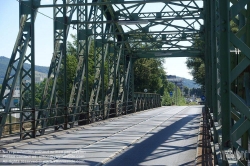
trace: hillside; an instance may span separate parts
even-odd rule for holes
[[[0,56],[0,84],[2,84],[5,74],[7,67],[9,63],[9,58],[2,56]],[[194,88],[200,88],[200,85],[197,84],[192,80],[181,77],[176,76],[178,77],[176,78],[181,78],[183,81],[183,85],[191,89]],[[35,70],[41,74],[42,73],[47,74],[48,72],[49,67],[39,66],[36,65],[35,68]],[[30,64],[25,64],[24,66],[26,69],[30,67]]]
[[[2,56],[0,56],[0,84],[2,84],[6,71],[10,59],[6,57]],[[47,74],[49,69],[49,67],[37,66],[36,64],[35,69],[36,71],[40,73],[44,73]],[[30,64],[25,63],[24,66],[25,70],[26,69],[30,68]]]
[[[181,78],[183,82],[183,86],[185,86],[189,88],[190,89],[195,88],[199,88],[202,87],[198,84],[197,84],[192,80],[181,77],[176,76],[178,77],[176,78]]]

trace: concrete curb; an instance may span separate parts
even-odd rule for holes
[[[200,148],[199,147],[200,141],[202,141],[201,135],[201,131],[203,123],[203,110],[202,112],[200,122],[198,131],[197,142],[196,154],[195,161],[195,165],[197,165],[198,160],[199,156],[198,156]]]

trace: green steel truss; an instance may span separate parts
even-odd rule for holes
[[[41,135],[54,130],[63,130],[79,125],[85,124],[120,115],[160,106],[160,96],[156,94],[134,93],[134,78],[133,69],[136,59],[141,58],[188,57],[199,57],[204,60],[206,73],[206,111],[211,127],[211,143],[216,165],[247,165],[247,161],[235,154],[243,153],[248,157],[248,145],[250,122],[249,108],[250,104],[250,72],[249,68],[250,62],[250,19],[249,0],[148,0],[54,0],[52,4],[48,4],[43,0],[20,0],[20,26],[17,38],[5,76],[0,95],[0,124],[0,136],[5,137],[15,135],[20,135],[20,139]],[[54,22],[54,50],[40,105],[35,106],[35,39],[34,26],[38,8],[54,8],[53,18]],[[68,85],[67,80],[67,46],[68,36],[73,26],[76,30],[78,63],[72,88],[71,93],[67,94]],[[16,86],[20,86],[20,105],[15,109],[11,104]],[[90,58],[94,59],[95,66],[94,80],[90,80],[89,63]],[[12,122],[11,116],[15,113],[21,114],[19,122]],[[234,26],[238,31],[231,31],[230,21],[234,21]],[[24,63],[30,63],[30,68],[24,68]],[[63,80],[59,80],[59,76],[63,76]]]
[[[204,9],[206,14],[205,19],[205,52],[206,74],[206,96],[207,94],[206,108],[210,116],[209,122],[210,121],[212,137],[212,151],[214,152],[215,162],[220,165],[247,165],[249,156],[248,148],[249,130],[250,127],[249,122],[249,71],[250,35],[249,37],[250,13],[250,6],[249,1],[245,0],[236,1],[222,0],[204,1]],[[239,31],[231,31],[232,20]]]

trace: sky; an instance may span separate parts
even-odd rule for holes
[[[16,0],[0,0],[0,56],[4,56],[10,58],[15,42],[18,33],[19,27],[19,2]],[[43,66],[49,66],[51,61],[53,50],[53,20],[46,17],[38,13],[35,24],[35,61],[36,65]],[[168,75],[175,75],[189,79],[193,78],[190,73],[185,64],[186,58],[182,58],[178,57],[179,58],[166,58],[165,61],[164,68]],[[39,11],[53,18],[53,13],[52,8],[43,8],[38,10]],[[42,0],[42,2],[52,2],[52,0]]]

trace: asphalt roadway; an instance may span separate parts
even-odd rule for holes
[[[59,132],[12,144],[4,145],[0,152],[0,165],[84,165],[93,166],[97,165],[118,166],[154,165],[159,166],[195,165],[197,138],[201,112],[202,112],[202,106],[172,106],[170,107],[162,107],[135,113],[99,122],[92,124],[71,129],[65,131]]]

